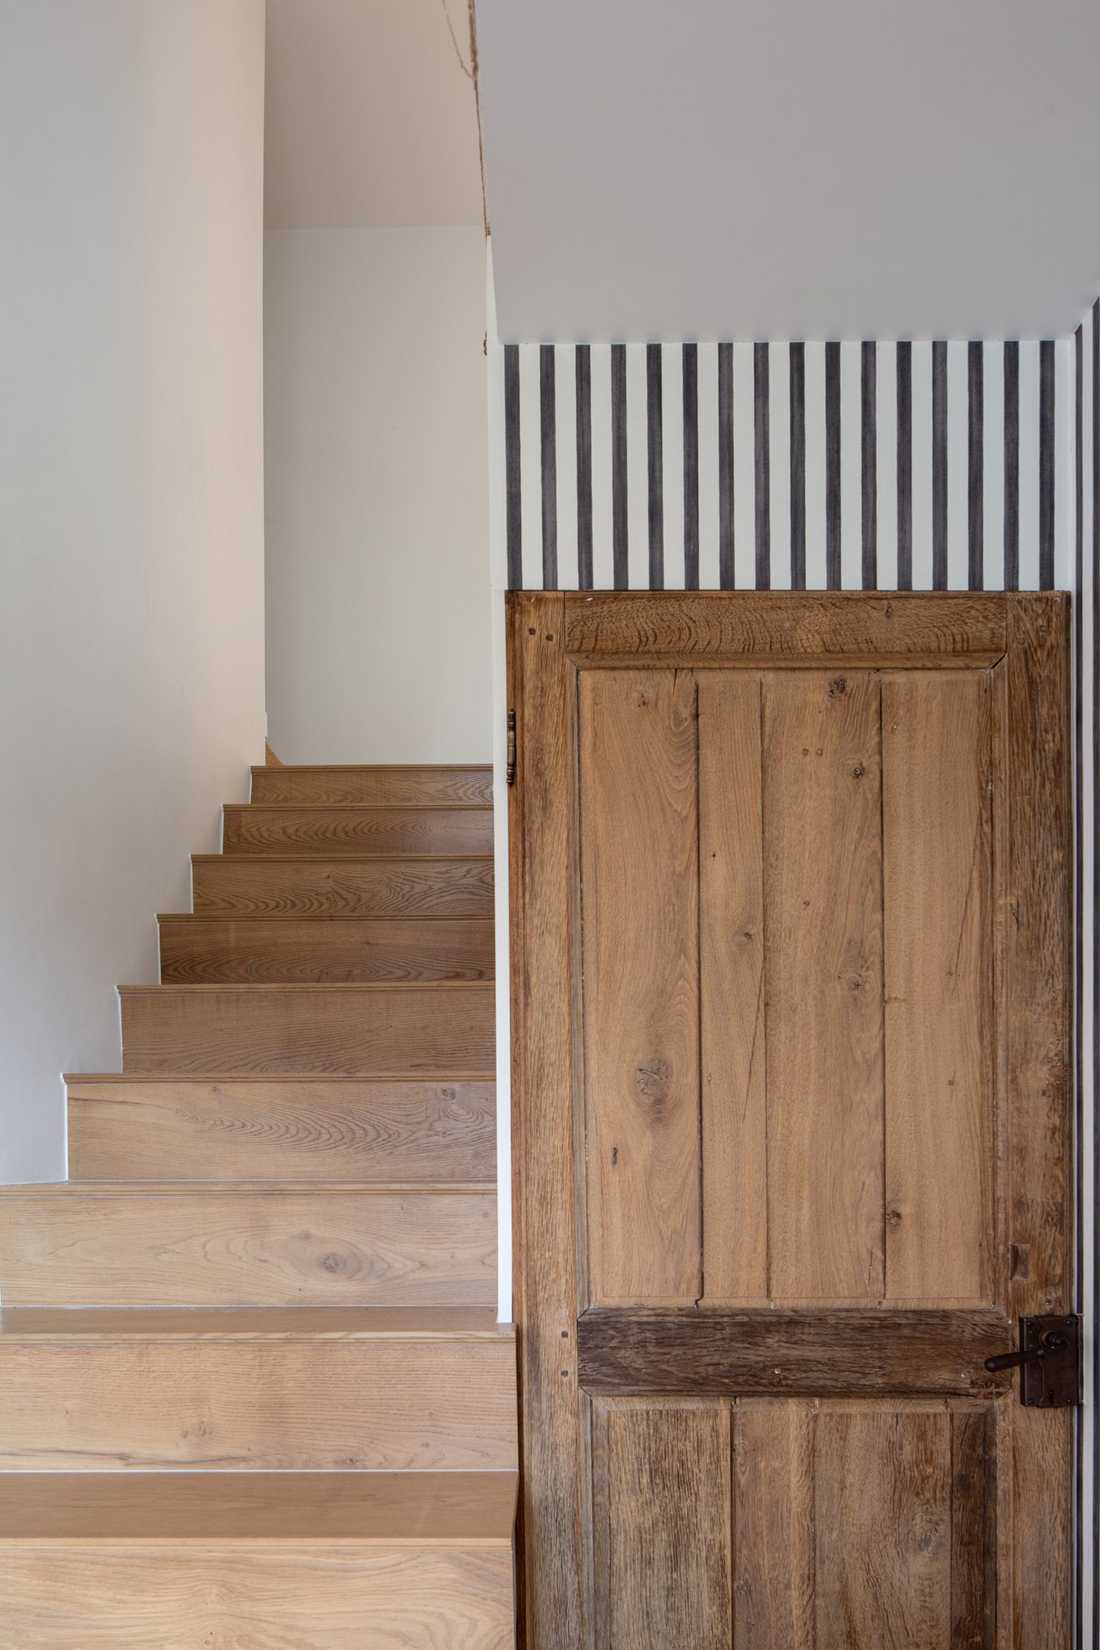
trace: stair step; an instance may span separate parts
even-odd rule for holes
[[[113,1076],[68,1077],[68,1144],[70,1177],[81,1182],[164,1179],[214,1182],[251,1177],[293,1182],[413,1182],[433,1184],[491,1182],[495,1177],[495,1084],[490,1076],[450,1076],[445,1079],[246,1076],[200,1078]]]
[[[493,860],[489,853],[473,856],[343,855],[333,858],[310,855],[192,855],[192,890],[196,914],[255,915],[352,915],[368,917],[421,916],[488,918],[494,914]]]
[[[228,854],[313,853],[330,856],[335,854],[445,852],[459,854],[490,852],[493,846],[493,810],[484,805],[398,807],[359,805],[227,804],[223,810],[223,848]]]
[[[5,1307],[195,1306],[492,1305],[495,1300],[496,1214],[494,1189],[483,1186],[437,1190],[317,1185],[306,1188],[241,1182],[216,1189],[191,1185],[153,1184],[18,1186],[0,1190],[0,1296]]]
[[[487,765],[325,765],[313,766],[252,767],[250,799],[255,803],[312,803],[396,805],[490,804],[492,800],[492,767]]]
[[[491,920],[436,918],[364,918],[347,916],[241,917],[172,914],[159,916],[161,976],[163,983],[218,983],[420,981],[459,979],[492,979],[494,970],[494,926]]]
[[[22,1473],[0,1479],[0,1566],[4,1579],[0,1647],[10,1650],[207,1650],[212,1646],[371,1650],[510,1650],[514,1644],[512,1554],[516,1485],[515,1472],[428,1472],[407,1473]]]
[[[490,1069],[494,1062],[494,997],[491,983],[446,982],[433,984],[237,985],[121,986],[123,1063],[126,1072],[337,1072],[346,1074],[433,1073]]]
[[[304,1308],[219,1310],[14,1309],[0,1312],[0,1471],[167,1470],[499,1470],[516,1466],[515,1350],[511,1328],[496,1325],[488,1308]]]

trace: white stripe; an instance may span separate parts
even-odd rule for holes
[[[947,441],[948,459],[947,534],[947,588],[961,590],[968,588],[969,397],[968,374],[968,343],[954,340],[947,343]]]
[[[519,345],[521,489],[521,517],[523,588],[541,590],[543,583],[541,501],[541,434],[539,346],[534,344]]]
[[[647,388],[646,383],[646,353],[644,344],[629,344],[625,350],[626,372],[627,489],[628,589],[645,589],[649,587]]]
[[[718,443],[718,355],[716,343],[706,343],[698,346],[699,557],[699,584],[701,589],[718,589],[720,582],[719,541],[719,466]]]
[[[1019,525],[1019,590],[1037,590],[1039,583],[1039,343],[1029,339],[1019,344],[1019,403],[1020,419],[1019,442]]]
[[[735,582],[738,588],[753,588],[755,584],[754,375],[752,344],[736,343],[733,348],[733,380],[734,449]]]
[[[490,577],[493,590],[505,590],[508,584],[507,549],[507,499],[505,398],[504,394],[505,360],[503,348],[498,343],[491,343],[488,348],[487,370],[488,374],[487,393],[488,430]]]
[[[606,344],[592,344],[590,352],[593,517],[593,586],[597,589],[609,589],[614,587],[612,506],[611,348]]]
[[[862,584],[861,377],[861,346],[859,342],[850,341],[840,344],[841,522],[841,588],[858,589]]]
[[[932,348],[931,341],[913,341],[911,352],[912,370],[912,501],[913,508],[912,589],[926,591],[932,589]]]
[[[1055,346],[1055,521],[1054,588],[1069,590],[1073,588],[1075,553],[1075,458],[1074,339],[1058,340]]]
[[[791,459],[790,436],[790,343],[773,341],[769,346],[769,416],[770,560],[771,588],[790,589],[791,580],[790,490]]]
[[[579,585],[577,537],[575,348],[571,344],[555,346],[556,470],[558,588],[573,591]]]
[[[1004,343],[998,340],[983,344],[984,398],[983,512],[983,583],[986,590],[1004,590]]]
[[[877,506],[877,588],[888,590],[897,589],[897,474],[896,451],[897,434],[896,373],[897,349],[894,341],[878,341],[876,355],[876,442]]]
[[[826,475],[825,452],[825,349],[824,343],[806,343],[805,348],[806,459],[806,589],[819,590],[826,588]]]
[[[663,420],[664,581],[666,589],[682,589],[684,585],[683,496],[683,406],[682,345],[675,343],[662,345]]]

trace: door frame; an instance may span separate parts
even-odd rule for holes
[[[1073,1310],[1072,1007],[1072,832],[1069,708],[1069,597],[1063,593],[511,592],[507,599],[508,705],[516,712],[516,783],[510,792],[509,819],[515,1312],[520,1368],[522,1474],[518,1594],[527,1650],[582,1650],[593,1643],[590,1516],[590,1435],[579,1421],[578,1319],[583,1311],[583,1188],[576,1173],[580,1060],[573,960],[577,937],[576,680],[579,669],[635,665],[891,668],[995,667],[1004,705],[1005,823],[1010,844],[1006,966],[995,986],[1005,1031],[1000,1053],[1005,1098],[1018,1125],[1006,1175],[1014,1262],[1009,1288],[1011,1315]],[[1015,1479],[1042,1514],[1019,1531],[1013,1591],[1014,1650],[1068,1650],[1072,1617],[1072,1411],[1029,1411],[1027,1425],[1016,1428]],[[1030,766],[1012,762],[1013,738],[1027,728]]]

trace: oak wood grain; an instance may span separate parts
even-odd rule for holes
[[[599,592],[570,595],[565,598],[566,649],[573,654],[683,654],[731,662],[775,656],[797,659],[820,654],[860,656],[865,660],[928,654],[1003,653],[1006,644],[1008,604],[1003,596],[935,593],[743,593],[722,592],[634,593],[624,602],[621,593]]]
[[[436,1304],[493,1304],[496,1291],[496,1200],[493,1188],[432,1191],[407,1189],[254,1186],[190,1187],[150,1186],[19,1188],[0,1193],[0,1293],[4,1306]]]
[[[342,765],[252,767],[250,800],[255,803],[297,802],[405,806],[492,803],[492,768],[486,765]]]
[[[354,1470],[499,1469],[515,1465],[514,1350],[507,1338],[450,1338],[439,1336],[287,1336],[256,1334],[235,1339],[182,1334],[149,1339],[132,1334],[43,1334],[0,1336],[0,1375],[6,1396],[0,1421],[0,1470],[146,1470],[198,1469]]]
[[[761,680],[753,673],[720,672],[700,676],[698,681],[700,1002],[703,1300],[768,1298],[767,1103],[765,1080],[764,919],[761,741]]]
[[[936,1393],[967,1395],[1007,1390],[1008,1376],[987,1374],[983,1359],[1011,1345],[1013,1331],[1009,1320],[994,1309],[900,1310],[837,1308],[826,1311],[770,1309],[731,1310],[711,1308],[679,1311],[590,1309],[578,1321],[581,1384],[587,1391],[632,1394],[663,1392],[691,1394]]]
[[[592,1301],[692,1301],[700,1294],[701,1250],[699,1193],[698,906],[695,685],[690,674],[630,672],[583,673],[580,679],[580,733],[585,1092],[588,1139],[588,1227],[590,1289]]]
[[[881,1300],[883,1288],[883,1125],[880,685],[874,674],[771,674],[764,683],[764,896],[767,913],[766,980],[768,1209],[770,1293],[776,1300]]]
[[[194,985],[121,988],[124,1072],[260,1072],[425,1073],[492,1068],[496,1018],[491,984],[445,982],[407,985]]]
[[[886,1297],[890,1300],[993,1300],[993,1067],[990,756],[990,686],[987,673],[900,674],[883,682],[883,839],[885,1006]]]
[[[158,920],[162,983],[292,983],[478,980],[494,978],[494,923],[484,919],[406,918],[373,919],[337,916],[281,917],[228,917],[200,915],[161,915]]]
[[[607,1589],[602,1611],[608,1650],[666,1650],[669,1645],[690,1645],[693,1650],[732,1650],[732,1626],[730,1527],[730,1426],[728,1406],[691,1407],[669,1402],[642,1406],[609,1403],[598,1408],[597,1423],[605,1435],[606,1483],[604,1505],[597,1504],[596,1514],[610,1529],[609,1567],[596,1581]]]
[[[493,866],[490,854],[475,856],[341,856],[336,858],[308,855],[196,855],[192,857],[193,902],[196,913],[216,915],[355,915],[367,917],[422,916],[489,918],[493,912]]]
[[[231,854],[362,854],[367,852],[395,854],[434,853],[464,854],[490,852],[494,843],[492,809],[481,805],[443,807],[395,807],[356,805],[292,804],[227,804],[223,811],[223,849]]]
[[[307,1645],[313,1650],[419,1650],[512,1650],[512,1555],[496,1550],[396,1547],[343,1548],[331,1554],[290,1542],[264,1553],[229,1544],[198,1542],[161,1552],[123,1542],[92,1552],[55,1543],[2,1554],[5,1608],[0,1626],[1,1650],[212,1650],[278,1650]]]
[[[490,1080],[457,1077],[443,1080],[255,1076],[232,1079],[70,1079],[68,1086],[68,1141],[70,1177],[78,1181],[171,1179],[221,1182],[235,1177],[300,1182],[316,1181],[462,1183],[495,1180],[495,1084]]]
[[[734,1640],[737,1650],[815,1650],[815,1588],[814,1450],[815,1408],[806,1402],[740,1399],[733,1408],[733,1524],[735,1545]]]

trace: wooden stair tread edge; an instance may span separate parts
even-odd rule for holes
[[[227,813],[254,813],[260,811],[279,813],[345,812],[352,813],[493,812],[492,802],[419,802],[385,803],[357,802],[317,802],[304,800],[287,802],[267,802],[223,803],[223,811]]]
[[[378,1545],[511,1546],[519,1476],[513,1469],[487,1469],[479,1471],[212,1472],[0,1473],[0,1548],[39,1542],[152,1546],[167,1542],[209,1543],[366,1544]]]
[[[396,763],[324,764],[309,763],[305,764],[280,764],[278,772],[289,775],[312,773],[416,773],[420,772],[439,773],[474,772],[485,774],[493,772],[492,763]],[[249,771],[253,774],[267,775],[271,770],[265,765],[253,765]]]
[[[117,992],[127,994],[183,992],[188,994],[221,992],[246,993],[297,992],[362,992],[379,993],[386,992],[493,991],[497,982],[484,980],[442,980],[438,981],[350,982],[264,982],[252,984],[206,982],[200,983],[124,983],[116,987]]]
[[[362,1340],[476,1342],[491,1344],[514,1340],[514,1325],[498,1323],[493,1307],[327,1307],[231,1307],[24,1307],[0,1308],[0,1344],[99,1340],[109,1344],[164,1341]]]
[[[226,924],[268,923],[299,924],[307,923],[326,924],[349,923],[363,925],[384,924],[443,925],[448,924],[454,927],[468,928],[472,925],[492,929],[496,925],[492,916],[480,917],[430,913],[422,915],[393,912],[370,916],[345,912],[267,912],[253,913],[191,911],[158,913],[155,920],[160,924],[183,923],[190,925],[213,923]]]
[[[315,1196],[424,1197],[496,1197],[497,1189],[495,1182],[443,1182],[325,1181],[284,1181],[273,1178],[250,1180],[198,1181],[187,1179],[84,1180],[72,1177],[64,1181],[0,1184],[0,1200],[11,1201],[22,1198],[113,1197],[148,1197],[291,1196],[298,1199]]]
[[[197,1072],[185,1069],[177,1072],[159,1070],[148,1073],[133,1072],[64,1074],[61,1081],[68,1086],[91,1085],[193,1084],[205,1087],[243,1083],[299,1084],[320,1085],[335,1083],[352,1083],[366,1085],[400,1083],[438,1085],[453,1083],[496,1083],[496,1069],[424,1074],[406,1071],[361,1073],[319,1072],[308,1069],[300,1072],[279,1070],[269,1073],[258,1071]]]
[[[402,851],[341,853],[331,858],[342,867],[360,862],[372,864],[391,862],[400,863],[464,862],[491,863],[495,857],[492,851],[471,850],[463,852],[428,852]],[[280,863],[299,864],[314,868],[326,862],[324,854],[286,853],[268,853],[261,856],[245,853],[222,852],[218,853],[191,853],[190,858],[191,864],[229,864],[235,866],[255,867],[259,861],[266,867]]]

